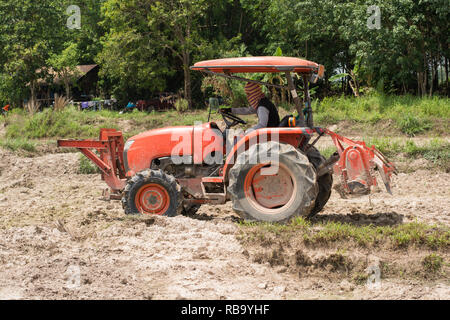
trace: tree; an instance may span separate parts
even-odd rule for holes
[[[102,10],[103,19],[101,23],[106,32],[101,39],[102,49],[96,58],[96,62],[101,65],[100,74],[104,80],[104,88],[124,103],[133,96],[145,96],[145,92],[162,91],[167,85],[166,79],[173,74],[173,68],[169,69],[168,55],[160,47],[159,40],[149,33],[147,17],[152,1],[145,0],[131,3],[118,0],[108,0],[103,3]]]
[[[160,76],[170,76],[178,66],[173,61],[181,65],[184,78],[184,96],[192,107],[190,66],[193,52],[200,50],[203,42],[199,32],[199,26],[204,17],[207,6],[206,0],[171,0],[161,1],[143,0],[124,3],[117,0],[108,0],[103,4],[104,26],[109,29],[103,40],[103,49],[97,60],[104,65],[103,75],[110,75],[113,80],[122,82],[120,88],[125,88],[131,85],[135,85],[137,80],[142,81],[139,86],[151,90],[165,87],[165,80]]]
[[[75,43],[69,43],[64,50],[60,53],[51,55],[48,61],[50,66],[51,66],[63,83],[65,88],[66,96],[67,99],[70,99],[70,86],[72,83],[79,75],[78,69],[76,68],[78,64],[79,58],[78,59],[79,54],[77,46]]]
[[[2,49],[0,53],[0,71],[7,80],[9,88],[15,91],[12,95],[18,100],[24,97],[27,91],[30,93],[32,102],[36,100],[37,80],[44,77],[49,70],[45,68],[48,57],[51,53],[57,51],[62,42],[65,25],[64,12],[65,8],[62,6],[60,1],[52,0],[32,1],[20,0],[14,1],[0,0],[0,20],[4,22],[0,26],[0,46]]]
[[[163,49],[169,49],[176,58],[181,62],[184,75],[184,94],[185,98],[188,102],[190,109],[192,105],[190,69],[192,52],[200,48],[203,41],[198,31],[199,24],[204,17],[207,7],[207,1],[203,0],[166,0],[161,2],[157,1],[152,4],[148,16],[148,25],[153,36],[159,40],[160,44]]]

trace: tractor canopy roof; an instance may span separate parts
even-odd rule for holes
[[[304,74],[310,74],[314,73],[322,77],[324,72],[324,67],[314,62],[298,58],[292,57],[268,56],[261,56],[259,57],[247,57],[229,58],[203,61],[195,63],[191,68],[192,70],[207,71],[218,73],[224,73],[228,74],[233,73],[267,73],[288,72],[292,72]]]

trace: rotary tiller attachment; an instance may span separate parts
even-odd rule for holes
[[[353,141],[328,130],[325,132],[331,136],[335,145],[336,145],[339,158],[335,163],[333,169],[335,174],[339,176],[342,184],[341,189],[346,193],[359,195],[370,194],[370,186],[376,186],[377,182],[374,171],[378,171],[385,186],[388,193],[392,194],[390,183],[392,173],[397,174],[397,171],[393,163],[389,162],[385,156],[373,146],[369,147],[362,141]],[[342,143],[348,145],[345,149]]]

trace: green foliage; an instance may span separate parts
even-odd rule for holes
[[[398,125],[402,132],[403,132],[409,135],[409,136],[413,136],[419,133],[423,133],[425,131],[429,130],[432,126],[430,120],[426,119],[420,119],[415,116],[411,114],[407,114],[402,117],[403,118],[398,119]]]
[[[432,121],[439,118],[450,119],[450,98],[436,98],[438,97],[417,99],[416,97],[407,95],[403,96],[373,94],[368,96],[364,96],[359,98],[342,96],[338,97],[330,97],[324,98],[320,103],[320,107],[317,103],[313,103],[315,123],[322,125],[333,124],[345,120],[351,120],[364,123],[376,123],[385,120],[391,119],[395,121],[401,130],[407,134],[415,134],[423,132],[432,128]]]
[[[199,50],[203,49],[205,42],[197,27],[204,17],[206,11],[211,4],[204,0],[173,0],[159,1],[147,0],[139,2],[126,2],[115,0],[108,0],[103,3],[102,10],[105,18],[103,24],[109,30],[103,38],[103,49],[99,56],[98,60],[104,67],[101,74],[113,83],[112,92],[121,99],[126,91],[133,91],[137,94],[149,90],[153,91],[158,90],[162,91],[166,84],[164,77],[172,76],[175,64],[181,65],[184,79],[184,96],[191,106],[191,81],[189,68],[192,62],[192,55]]]
[[[251,239],[262,239],[266,233],[271,233],[275,235],[283,235],[288,241],[292,237],[302,237],[305,244],[313,246],[320,245],[325,246],[335,244],[352,242],[361,247],[369,247],[388,246],[393,249],[405,249],[411,247],[423,247],[436,250],[447,250],[450,245],[450,230],[447,226],[441,225],[429,225],[422,223],[415,222],[390,226],[360,225],[331,221],[313,223],[301,218],[296,218],[288,225],[255,222],[251,223],[240,223],[241,228]]]
[[[331,83],[332,82],[339,80],[348,76],[350,75],[347,73],[339,73],[341,74],[337,74],[332,76],[328,79]]]
[[[62,80],[65,87],[66,93],[66,97],[69,98],[70,96],[70,87],[76,79],[80,76],[77,71],[76,67],[79,62],[79,53],[78,48],[76,43],[68,43],[62,51],[61,53],[52,54],[48,60],[48,63]]]
[[[177,111],[181,113],[187,111],[189,108],[189,103],[186,99],[180,98],[175,103],[175,107]]]
[[[444,262],[444,259],[436,253],[431,253],[433,254],[428,255],[422,260],[422,264],[424,268],[427,272],[434,273],[439,272],[441,269]]]
[[[14,1],[1,0],[0,5],[0,20],[5,22],[0,25],[0,65],[0,74],[7,80],[8,85],[0,89],[5,90],[2,94],[7,100],[25,98],[27,92],[31,92],[32,97],[36,92],[36,85],[37,79],[44,77],[49,73],[45,67],[47,60],[51,54],[61,48],[64,35],[67,30],[65,23],[65,8],[60,1],[53,0],[31,1],[20,0]]]
[[[418,145],[411,140],[407,140],[406,142],[401,142],[397,139],[389,138],[376,138],[365,141],[369,146],[373,145],[385,155],[391,157],[396,157],[401,153],[405,154],[409,158],[419,158],[421,157],[431,162],[435,166],[442,168],[445,172],[450,170],[450,144],[448,141],[436,138],[431,140],[429,143],[425,143],[421,145]]]
[[[42,112],[37,113],[32,116],[28,115],[22,109],[16,109],[10,114],[6,120],[6,128],[5,136],[10,139],[71,138],[83,139],[92,138],[97,138],[99,133],[100,128],[110,128],[121,129],[126,139],[145,130],[167,126],[176,126],[193,125],[195,121],[207,122],[208,114],[207,110],[197,111],[190,111],[183,113],[183,117],[180,117],[178,111],[153,112],[149,113],[135,111],[131,113],[120,114],[116,111],[104,110],[97,112],[81,112],[72,106],[70,106],[59,112],[55,112],[51,109],[46,109]],[[129,122],[132,129],[128,132],[123,130],[123,121]]]
[[[325,0],[170,0],[162,1],[78,0],[82,15],[81,29],[69,30],[66,26],[66,8],[73,3],[67,0],[18,1],[0,0],[0,19],[5,22],[0,27],[0,103],[13,103],[17,106],[37,90],[37,80],[43,78],[50,80],[49,67],[53,67],[65,80],[65,85],[71,81],[68,71],[78,64],[100,63],[100,84],[102,96],[115,95],[121,102],[136,98],[148,98],[158,91],[182,92],[191,106],[191,90],[194,104],[201,107],[208,95],[202,96],[200,86],[202,74],[189,71],[189,66],[200,60],[251,55],[267,55],[303,57],[325,65],[326,70],[325,79],[312,87],[319,98],[337,92],[349,94],[353,91],[368,95],[372,92],[403,94],[411,93],[430,96],[435,92],[449,95],[445,66],[450,57],[447,34],[450,9],[446,0],[343,1]],[[401,120],[401,127],[412,134],[425,130],[428,123],[418,123],[412,118],[423,116],[412,112],[412,117]],[[367,9],[375,4],[381,9],[381,29],[370,29],[367,24],[371,13]],[[238,85],[230,84],[234,95],[229,104],[242,105],[244,101]],[[286,99],[282,92],[270,92],[278,104],[284,104]],[[331,122],[339,120],[343,113],[332,113],[321,116]],[[266,79],[279,82],[275,75],[266,75]],[[371,121],[378,119],[375,114]]]
[[[79,162],[78,173],[81,174],[96,174],[100,173],[100,170],[87,158],[84,155],[80,154],[79,157]]]
[[[117,126],[104,120],[90,120],[86,113],[82,113],[73,108],[66,108],[60,112],[55,112],[51,109],[47,109],[30,117],[20,117],[11,122],[7,127],[6,132],[6,137],[11,138],[25,138],[72,137],[82,138],[97,137],[100,127],[110,127],[117,128]]]
[[[0,142],[0,147],[2,147],[8,149],[12,151],[17,151],[22,150],[30,152],[35,152],[36,150],[36,145],[34,142],[27,139],[21,138],[12,139],[6,138],[8,139],[1,139]]]

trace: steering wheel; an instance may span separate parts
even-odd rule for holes
[[[239,124],[246,124],[248,123],[244,120],[235,115],[230,112],[230,113],[222,111],[224,109],[222,109],[218,112],[222,115],[223,119],[227,126],[227,128],[231,128],[232,127]]]

